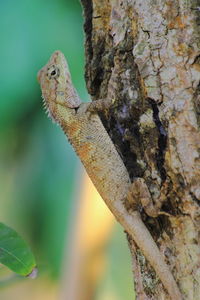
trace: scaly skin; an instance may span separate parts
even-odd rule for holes
[[[138,211],[127,211],[124,202],[131,185],[131,182],[125,166],[121,158],[115,148],[98,115],[87,110],[88,104],[81,102],[76,91],[72,85],[71,78],[66,60],[64,56],[60,51],[56,51],[51,57],[48,63],[38,72],[38,79],[40,83],[45,106],[52,118],[61,126],[82,162],[87,172],[100,195],[121,225],[132,237],[145,256],[153,267],[172,299],[182,299],[180,292],[174,279],[157,246],[143,222]]]

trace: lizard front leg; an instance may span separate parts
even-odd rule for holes
[[[110,99],[104,98],[106,99],[101,99],[95,100],[91,102],[87,103],[87,111],[92,112],[90,113],[94,113],[108,110],[115,102],[115,99]]]
[[[100,100],[95,100],[91,102],[85,102],[80,104],[78,108],[79,112],[79,113],[84,114],[87,112],[93,114],[104,111],[103,112],[107,111],[113,104],[114,102],[114,100],[102,99],[98,99]]]

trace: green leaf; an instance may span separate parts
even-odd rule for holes
[[[35,259],[29,247],[23,239],[19,236],[17,232],[4,224],[0,222],[0,263],[1,263],[6,266],[13,271],[23,276],[28,276],[33,278],[36,277],[36,264]]]

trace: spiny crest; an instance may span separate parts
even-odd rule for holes
[[[49,117],[52,121],[52,122],[57,124],[58,123],[56,119],[52,114],[51,111],[47,105],[45,99],[43,95],[42,96],[42,101],[43,107],[45,111],[46,115],[47,113],[48,119]]]

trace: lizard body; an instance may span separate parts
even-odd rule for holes
[[[60,51],[56,51],[51,57],[48,63],[38,72],[38,79],[40,83],[45,105],[52,118],[61,126],[80,159],[97,190],[123,228],[129,233],[150,263],[156,272],[172,299],[182,299],[180,292],[174,279],[157,246],[148,230],[144,224],[138,211],[127,211],[125,204],[128,192],[131,186],[131,182],[126,168],[122,160],[97,114],[89,112],[87,103],[81,103],[76,91],[72,85],[71,78],[66,60],[64,56]]]

